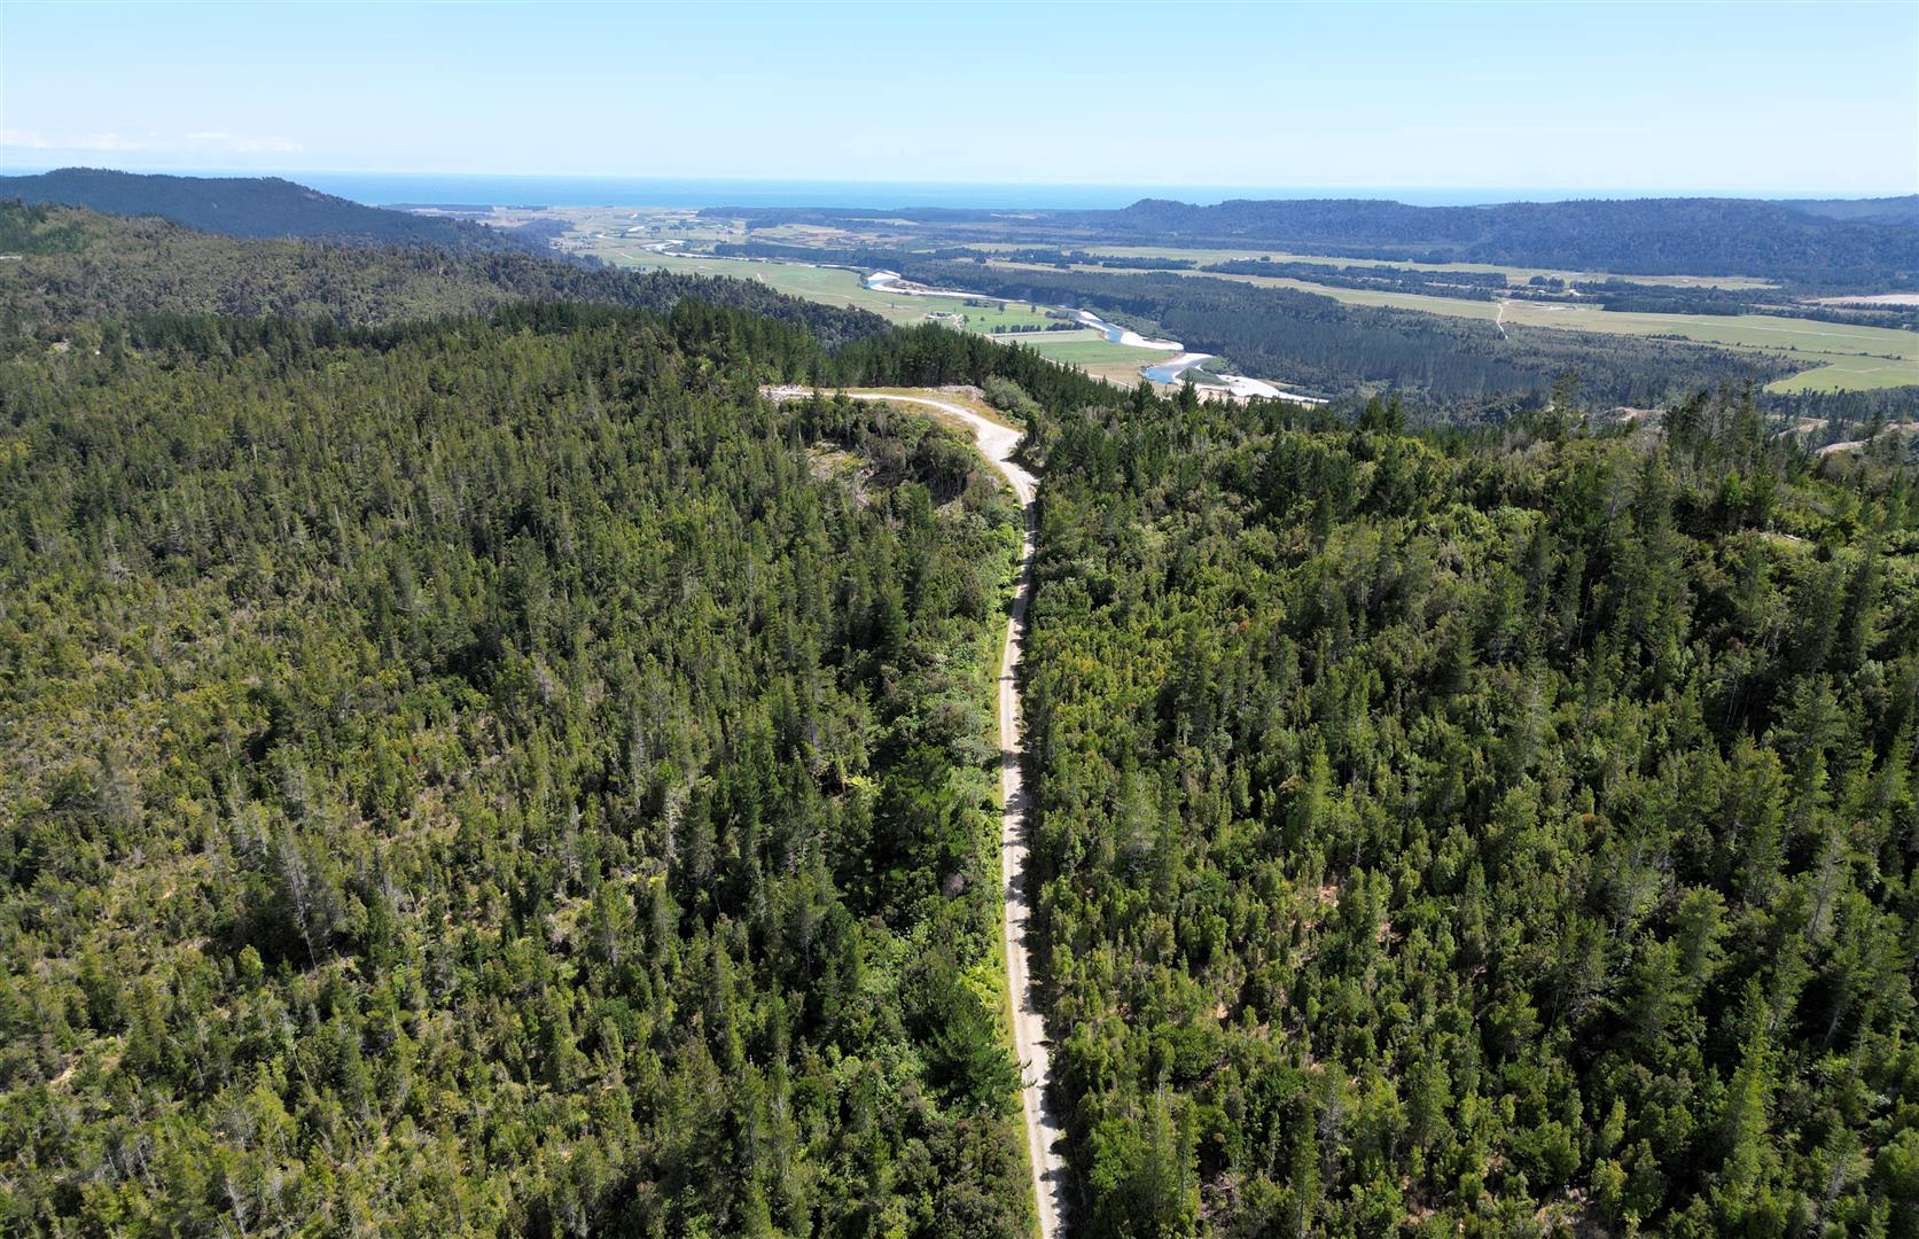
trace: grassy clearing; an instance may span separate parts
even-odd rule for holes
[[[1049,317],[1043,309],[1024,302],[981,299],[983,304],[972,304],[949,298],[917,298],[927,304],[929,310],[961,315],[965,329],[990,334],[1021,329],[1044,329],[1056,320]],[[1022,339],[1031,332],[1021,332]]]
[[[1668,335],[1731,347],[1811,354],[1868,354],[1896,360],[1919,361],[1919,334],[1894,328],[1852,326],[1811,320],[1758,315],[1723,316],[1617,312],[1590,307],[1514,302],[1506,306],[1506,323],[1647,336]]]
[[[1816,391],[1861,391],[1908,385],[1919,384],[1919,362],[1897,361],[1874,357],[1846,357],[1834,359],[1828,364],[1777,380],[1767,385],[1767,390],[1788,393]]]
[[[660,270],[719,277],[756,280],[780,292],[827,304],[865,309],[899,325],[924,321],[927,313],[946,308],[945,300],[884,293],[866,288],[860,275],[850,270],[798,264],[658,253],[608,246],[595,251],[601,257],[616,264],[643,270]]]
[[[1174,355],[1162,350],[1144,349],[1110,342],[1102,338],[1082,338],[1059,341],[1045,340],[1020,340],[1048,359],[1079,368],[1089,374],[1124,387],[1132,387],[1141,379],[1141,367],[1168,360]]]
[[[1042,308],[1023,302],[997,299],[921,296],[866,288],[862,274],[843,268],[814,266],[790,262],[751,260],[656,252],[617,245],[603,245],[594,251],[608,261],[640,269],[652,269],[756,280],[784,293],[820,302],[869,310],[896,323],[917,323],[936,313],[960,316],[951,326],[987,334],[1023,328],[1043,329],[1054,321]],[[1021,331],[1018,339],[1036,338],[1040,331]]]
[[[1090,328],[1082,327],[1069,331],[1050,331],[1041,336],[1030,332],[994,334],[994,339],[1007,343],[1036,343],[1042,340],[1050,347],[1073,342],[1102,342],[1106,340],[1106,333]]]

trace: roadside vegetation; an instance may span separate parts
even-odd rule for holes
[[[1044,420],[1033,449],[1046,465],[1026,704],[1047,967],[1084,1233],[1264,1235],[1596,1233],[1912,1235],[1919,1215],[1919,1050],[1913,1045],[1919,654],[1919,508],[1902,444],[1817,462],[1766,433],[1749,403],[1700,397],[1668,411],[1662,432],[1574,433],[1550,416],[1498,434],[1408,433],[1396,406],[1373,404],[1351,425],[1281,407],[1143,403]]]

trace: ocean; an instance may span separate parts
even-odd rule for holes
[[[177,175],[236,176],[275,175],[368,205],[650,206],[654,207],[753,206],[866,208],[939,207],[1006,210],[1120,208],[1146,197],[1206,205],[1237,198],[1354,198],[1387,199],[1420,206],[1480,205],[1498,202],[1660,196],[1657,191],[1612,191],[1503,188],[1340,187],[899,182],[830,180],[808,181],[746,179],[644,178],[389,173],[300,170],[165,170]]]
[[[1614,199],[1683,196],[1730,197],[1835,197],[1814,192],[1756,194],[1752,191],[1597,190],[1528,187],[1306,186],[1022,183],[599,177],[367,172],[310,170],[130,168],[126,170],[202,176],[278,176],[368,205],[745,207],[958,208],[1005,210],[1121,208],[1146,197],[1206,205],[1233,199],[1386,199],[1419,206],[1466,206],[1521,201],[1548,202],[1582,198]],[[46,171],[41,167],[5,167],[7,175]]]

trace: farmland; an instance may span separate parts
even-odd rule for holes
[[[1169,356],[1166,352],[1110,342],[1097,332],[1087,331],[1037,337],[998,337],[1005,340],[1030,346],[1047,358],[1079,368],[1096,377],[1125,386],[1139,382],[1141,366],[1165,361]]]
[[[1865,390],[1919,383],[1919,334],[1894,328],[1849,325],[1765,315],[1690,315],[1610,311],[1598,307],[1545,302],[1472,300],[1417,293],[1337,287],[1294,278],[1181,271],[1173,274],[1235,281],[1265,287],[1286,288],[1327,296],[1344,304],[1404,310],[1546,328],[1612,334],[1683,339],[1697,343],[1782,354],[1804,362],[1808,369],[1768,385],[1774,391]],[[1110,274],[1095,266],[1077,265],[1072,270]],[[1029,264],[994,263],[1004,269],[1034,268]]]
[[[1827,364],[1777,380],[1768,385],[1768,390],[1784,393],[1831,391],[1867,391],[1919,383],[1919,363],[1911,359],[1897,360],[1871,356],[1835,356]]]
[[[819,302],[865,309],[897,323],[921,322],[933,313],[961,315],[965,329],[988,334],[1040,332],[1056,321],[1041,308],[1022,302],[983,298],[961,300],[868,288],[860,274],[846,268],[654,251],[617,242],[603,242],[590,252],[617,265],[739,279],[753,279],[781,292]]]
[[[1166,359],[1165,352],[1113,343],[1091,330],[1046,331],[1054,320],[1039,306],[994,298],[960,299],[869,289],[858,273],[842,268],[655,252],[622,240],[600,240],[590,252],[618,265],[704,275],[754,279],[777,291],[824,303],[864,309],[900,324],[923,322],[933,313],[961,315],[963,319],[950,325],[1031,347],[1053,360],[1078,367],[1095,376],[1127,386],[1138,381],[1141,366]]]
[[[772,263],[653,251],[616,244],[597,246],[592,253],[616,265],[719,277],[756,280],[777,291],[815,301],[866,310],[896,323],[919,322],[937,305],[926,299],[868,289],[856,273],[844,269],[793,263]]]
[[[1212,273],[1191,269],[1174,274],[1314,293],[1351,306],[1391,309],[1549,329],[1680,340],[1784,357],[1804,368],[1769,385],[1773,391],[1866,390],[1919,383],[1919,335],[1895,328],[1850,325],[1758,314],[1728,315],[1618,311],[1561,302],[1478,300],[1391,289],[1340,287],[1294,276]],[[951,325],[993,336],[1017,330],[1019,341],[1101,377],[1129,383],[1154,355],[1083,333],[1046,333],[1046,310],[1020,301],[979,300],[972,304],[866,288],[860,271],[795,262],[728,259],[695,252],[656,252],[664,241],[695,248],[749,237],[743,223],[684,211],[574,209],[543,213],[562,216],[573,226],[559,246],[621,265],[755,279],[773,289],[819,302],[868,310],[896,323],[923,322],[934,312],[964,316]],[[1540,276],[1576,284],[1606,278],[1595,272],[1479,263],[1428,263],[1248,250],[1132,245],[1092,245],[1083,252],[1096,257],[1188,259],[1198,265],[1251,258],[1337,267],[1393,266],[1424,271],[1501,275],[1516,285]],[[902,243],[896,232],[883,237],[853,229],[791,224],[754,230],[752,237],[818,247]],[[1639,283],[1680,288],[1764,289],[1772,286],[1762,279],[1699,274],[1633,277]],[[1059,272],[1058,266],[1014,262],[1009,258],[989,261],[996,269]],[[1078,263],[1067,270],[1111,277],[1113,269]],[[975,248],[1004,252],[1018,247],[990,240]]]

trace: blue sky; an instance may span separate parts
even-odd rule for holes
[[[1152,4],[730,5],[85,5],[0,2],[0,164],[16,168],[76,163],[146,169],[314,169],[677,177],[1291,186],[1400,186],[1891,193],[1919,191],[1919,2],[1797,5],[1502,4],[1181,6]]]

